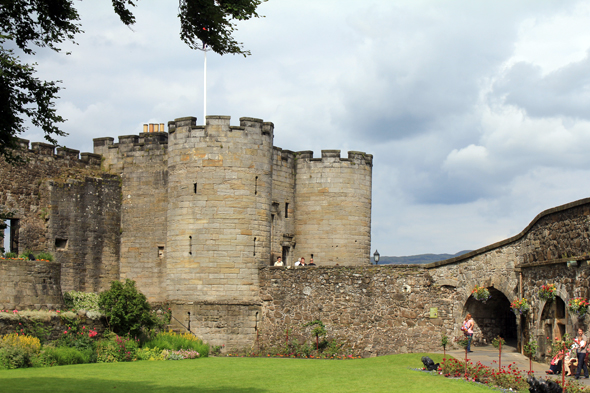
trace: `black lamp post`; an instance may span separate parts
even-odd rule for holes
[[[380,257],[380,255],[378,251],[376,250],[373,256],[374,258],[375,264],[378,264]]]

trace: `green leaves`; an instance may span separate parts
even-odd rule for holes
[[[105,314],[109,326],[112,331],[119,335],[126,335],[137,336],[140,334],[142,327],[149,328],[155,325],[155,321],[150,312],[150,306],[146,298],[135,286],[135,281],[127,279],[124,284],[118,281],[111,282],[111,288],[105,291],[100,294],[99,305],[101,312]]]

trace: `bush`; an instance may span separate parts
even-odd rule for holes
[[[82,310],[90,311],[99,312],[99,302],[100,296],[96,293],[90,293],[74,291],[64,292],[64,302],[67,308],[71,308],[77,310],[84,309]]]
[[[198,352],[200,357],[207,357],[209,353],[209,345],[204,343],[199,339],[190,333],[180,334],[172,332],[161,332],[156,335],[156,337],[144,343],[144,348],[157,348],[161,350],[175,351],[184,350],[192,350]]]
[[[0,340],[0,368],[5,369],[11,369],[29,367],[32,365],[32,360],[40,350],[41,346],[40,342],[38,338],[25,335],[19,335],[14,333],[8,335],[2,336]]]
[[[39,260],[42,260],[53,261],[53,255],[48,252],[42,252],[38,253],[36,258]]]
[[[115,362],[132,361],[137,359],[136,355],[139,345],[137,340],[129,338],[121,337],[115,334],[110,334],[104,339],[99,341],[96,346],[97,362],[102,362],[106,363]]]
[[[90,362],[89,353],[85,353],[74,348],[64,347],[50,347],[48,346],[42,351],[34,362],[34,366],[41,367],[48,367],[58,365],[65,365],[89,363]]]
[[[29,260],[29,255],[33,254],[32,250],[28,249],[26,249],[23,253],[18,256],[20,258]]]
[[[112,331],[120,335],[126,335],[139,336],[142,328],[150,328],[156,324],[156,317],[150,311],[150,306],[145,296],[136,289],[134,281],[128,279],[123,283],[116,281],[111,282],[111,288],[105,291],[100,294],[99,305],[101,311],[105,314],[109,326]]]
[[[10,259],[16,259],[18,256],[19,255],[15,252],[8,252],[4,254],[5,258]]]
[[[157,348],[150,348],[144,347],[146,348],[141,348],[137,350],[136,354],[137,360],[144,360],[153,361],[166,360],[166,357],[164,353],[163,355],[163,351]]]

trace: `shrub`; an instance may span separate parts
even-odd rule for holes
[[[157,334],[155,338],[144,343],[144,348],[157,348],[161,350],[177,351],[182,350],[192,350],[198,352],[201,357],[207,357],[209,353],[209,345],[204,343],[199,339],[190,333],[179,334],[174,332],[162,332]]]
[[[118,281],[111,282],[111,288],[105,291],[100,294],[99,305],[101,311],[105,314],[109,326],[112,331],[120,335],[127,335],[138,336],[141,332],[142,327],[149,328],[155,325],[155,317],[150,311],[150,306],[145,296],[136,289],[134,281],[127,279],[124,284]]]
[[[31,251],[33,250],[27,249],[17,257],[24,259],[29,259],[29,256],[34,253]]]
[[[6,257],[4,258],[11,259],[16,259],[18,256],[19,255],[15,252],[7,252],[4,256]]]
[[[38,260],[42,260],[53,261],[53,255],[48,252],[41,252],[37,254],[37,258]]]
[[[90,362],[88,354],[74,348],[64,347],[54,347],[46,346],[34,362],[34,365],[38,367],[48,366],[62,365],[81,364]]]
[[[96,348],[97,358],[97,362],[103,362],[107,363],[112,362],[119,362],[136,360],[136,353],[139,347],[138,340],[132,339],[128,337],[121,337],[115,334],[108,334],[105,339],[98,341]]]
[[[149,348],[145,347],[147,348],[141,348],[137,350],[136,354],[137,360],[144,360],[153,361],[166,360],[166,356],[163,355],[163,351],[157,348]]]
[[[40,342],[38,338],[25,335],[20,335],[13,333],[1,337],[0,342],[0,368],[5,369],[11,369],[29,367],[32,365],[32,360],[40,350],[41,346]]]
[[[64,302],[67,308],[70,308],[78,310],[82,309],[88,311],[99,312],[99,302],[100,296],[96,293],[90,293],[74,291],[64,292]]]

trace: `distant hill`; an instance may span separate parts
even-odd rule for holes
[[[452,258],[471,252],[471,250],[464,250],[454,254],[424,254],[409,256],[401,256],[397,257],[393,256],[381,256],[380,259],[379,264],[423,264],[435,262],[444,260]],[[374,264],[373,258],[370,259]]]

